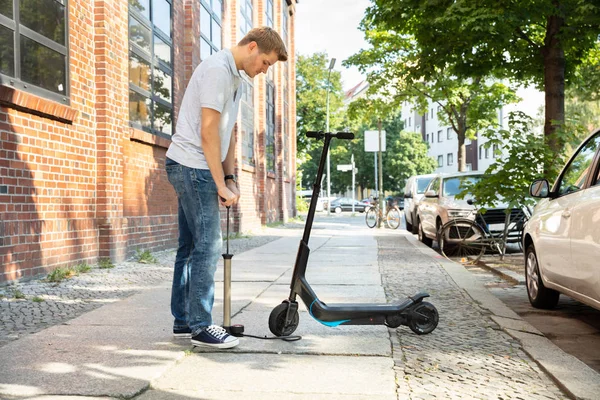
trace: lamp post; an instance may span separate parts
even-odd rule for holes
[[[330,81],[330,75],[333,68],[337,59],[332,58],[329,65],[328,69],[328,73],[326,93],[326,132],[329,132],[330,129],[329,124],[329,103]],[[331,184],[330,175],[331,175],[330,168],[330,153],[328,148],[327,157],[327,214],[330,215],[330,182]]]

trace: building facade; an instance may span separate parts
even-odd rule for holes
[[[452,127],[444,124],[438,117],[440,106],[436,103],[429,102],[428,112],[422,115],[415,111],[411,105],[407,103],[403,104],[402,111],[402,118],[405,130],[421,134],[423,141],[429,144],[428,155],[437,160],[436,173],[449,173],[458,172],[458,138]],[[488,139],[480,134],[477,138],[465,141],[467,170],[478,171],[484,171],[499,158],[505,154],[502,148],[492,148],[486,146]],[[521,111],[535,119],[544,103],[544,93],[532,88],[519,88],[516,95],[521,99],[518,103],[507,105],[498,110],[498,123],[504,129],[508,129],[508,117],[510,112]],[[503,155],[497,155],[498,150]]]
[[[243,198],[233,209],[233,231],[249,231],[269,222],[286,220],[295,213],[296,130],[295,123],[295,61],[294,28],[295,0],[57,0],[45,3],[45,8],[34,8],[35,2],[21,0],[0,1],[0,282],[42,274],[55,268],[107,258],[116,263],[144,249],[155,251],[177,246],[177,200],[164,171],[165,156],[187,82],[202,59],[219,50],[236,44],[251,27],[267,25],[277,30],[288,45],[289,60],[270,69],[269,74],[243,81],[243,99],[233,137],[236,142],[236,168]]]

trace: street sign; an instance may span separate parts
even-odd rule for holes
[[[375,152],[379,151],[379,131],[375,130],[373,130],[364,132],[365,140],[365,152]],[[381,130],[381,135],[382,151],[386,151],[386,134],[385,130]]]
[[[341,164],[337,165],[337,170],[342,171],[351,171],[353,166],[351,165],[353,164]]]

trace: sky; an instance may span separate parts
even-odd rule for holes
[[[370,4],[370,0],[300,0],[296,6],[295,35],[297,53],[307,55],[319,52],[326,52],[330,58],[335,57],[336,61],[334,70],[341,72],[343,90],[348,90],[361,82],[364,78],[356,67],[346,68],[342,66],[342,61],[364,48],[370,47],[364,39],[364,33],[358,29],[359,24],[363,17],[366,9]]]

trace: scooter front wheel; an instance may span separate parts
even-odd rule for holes
[[[415,306],[411,311],[409,315],[408,326],[415,333],[421,335],[430,333],[437,327],[439,320],[439,315],[437,309],[430,303],[423,301]]]
[[[282,303],[273,309],[269,317],[269,328],[272,333],[277,336],[288,336],[292,334],[296,329],[299,323],[299,315],[297,311],[295,311],[290,323],[286,325],[286,319],[287,311],[289,306],[288,303]]]

